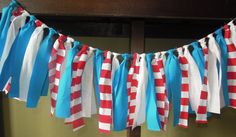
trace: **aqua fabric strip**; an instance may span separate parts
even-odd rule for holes
[[[4,84],[5,84],[11,74],[12,77],[11,88],[10,90],[9,97],[13,98],[14,97],[19,97],[19,79],[21,70],[21,66],[23,61],[25,51],[32,34],[35,29],[35,19],[37,19],[33,16],[30,16],[30,19],[28,23],[23,27],[19,33],[19,35],[17,41],[12,47],[8,57],[9,57],[12,59],[7,61],[8,64],[10,69],[10,75],[8,77],[4,77],[6,78],[4,82]],[[4,65],[5,67],[6,65],[6,61]],[[14,64],[14,67],[11,65]],[[5,72],[7,68],[5,68]],[[4,70],[2,73],[4,74]]]
[[[96,49],[96,52],[94,58],[94,82],[96,94],[97,99],[98,107],[100,106],[100,99],[99,84],[100,74],[102,66],[103,61],[104,61],[103,53],[104,52],[98,49]]]
[[[194,47],[192,48],[194,48],[192,52],[192,56],[198,67],[200,73],[201,79],[203,82],[204,76],[205,62],[202,48],[200,47],[198,46],[200,46],[198,42],[194,42],[190,44]],[[207,116],[209,117],[212,115],[209,113],[207,113]]]
[[[203,53],[202,48],[199,47],[199,43],[198,42],[194,42],[190,45],[192,45],[194,49],[193,48],[192,55],[192,56],[196,63],[198,67],[201,77],[202,81],[204,77],[204,68],[205,64],[204,61],[204,57]]]
[[[78,53],[80,44],[79,42],[75,41],[73,45],[73,48],[68,51],[68,54],[66,60],[66,68],[63,74],[59,85],[58,94],[56,105],[56,117],[61,118],[66,118],[70,117],[71,113],[70,112],[70,98],[71,90],[72,72],[72,66],[73,60],[76,54]]]
[[[31,107],[33,108],[37,106],[38,102],[39,99],[42,93],[45,95],[47,95],[48,89],[48,68],[47,66],[49,61],[50,55],[53,45],[53,34],[54,36],[57,32],[54,29],[50,28],[49,27],[49,32],[48,34],[43,40],[40,45],[35,61],[30,81],[28,94],[27,99],[27,107]]]
[[[152,67],[152,61],[153,55],[154,54],[150,53],[146,55],[146,63],[148,71],[148,82],[146,92],[146,115],[147,127],[149,130],[156,131],[160,131],[161,127],[161,125],[157,108],[156,90],[154,81],[154,77]]]
[[[47,72],[46,77],[44,81],[43,87],[41,91],[41,96],[47,96],[48,95],[49,87],[49,77]]]
[[[224,98],[225,104],[227,106],[229,106],[229,101],[228,88],[227,71],[228,56],[228,52],[227,45],[224,39],[222,32],[222,28],[219,29],[215,31],[216,37],[215,37],[218,44],[220,48],[221,52],[221,61],[222,77],[222,86]]]
[[[116,131],[120,131],[126,129],[128,109],[128,96],[127,85],[128,71],[128,67],[127,67],[129,59],[131,56],[128,54],[122,54],[123,60],[116,71],[112,82],[112,86],[113,90],[112,89],[113,99],[113,120],[114,130]]]
[[[176,126],[179,122],[180,110],[180,106],[181,88],[181,71],[178,59],[173,53],[174,50],[172,49],[168,51],[168,57],[166,61],[165,67],[166,79],[167,84],[167,88],[169,99],[170,100],[172,100],[173,107],[174,119],[174,126]]]
[[[2,54],[5,44],[7,36],[9,25],[10,27],[11,18],[13,9],[17,6],[17,3],[14,1],[10,3],[8,7],[3,8],[2,13],[2,15],[0,23],[0,59],[2,55]]]

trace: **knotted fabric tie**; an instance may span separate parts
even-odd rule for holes
[[[133,60],[131,66],[129,70],[127,82],[128,96],[128,114],[127,123],[127,127],[129,127],[133,126],[134,122],[135,114],[134,116],[136,104],[136,96],[138,84],[138,80],[137,77],[138,79],[139,70],[140,68],[138,62],[139,56],[136,52],[133,56]]]
[[[83,72],[88,56],[88,51],[87,51],[89,47],[86,45],[83,46],[83,47],[78,53],[73,60],[72,67],[72,75],[71,90],[70,99],[71,97],[70,106],[71,107],[70,110],[71,116],[65,120],[65,123],[68,124],[72,124],[73,128],[73,131],[75,131],[83,127],[84,125],[84,121],[82,115],[82,107],[81,88],[81,81]]]
[[[207,104],[208,96],[208,46],[207,48],[206,43],[205,41],[201,41],[201,44],[200,44],[202,47],[204,58],[205,64],[204,71],[204,75],[203,82],[201,87],[200,100],[197,112],[196,121],[197,123],[201,123],[206,124],[207,122],[207,106],[208,102]]]
[[[232,43],[232,39],[230,27],[229,25],[225,25],[224,28],[224,38],[226,42],[228,50],[228,59],[227,70],[228,86],[229,103],[229,106],[235,109],[236,109],[236,82],[234,82],[236,79],[236,48],[233,42]]]
[[[66,54],[64,42],[66,41],[67,37],[63,35],[62,34],[54,44],[52,49],[50,58],[49,63],[49,86],[51,94],[51,114],[53,114],[55,110],[57,98],[59,83],[61,75],[60,74],[62,62],[63,62]]]
[[[189,65],[187,60],[185,56],[183,54],[183,49],[181,48],[178,49],[179,57],[179,62],[182,73],[181,86],[181,92],[180,109],[180,116],[178,125],[185,128],[188,127],[188,121],[189,99],[189,84],[188,67]]]
[[[109,51],[105,51],[104,54],[104,61],[102,65],[101,73],[99,82],[100,96],[100,100],[99,115],[98,119],[99,123],[99,131],[105,133],[109,133],[111,128],[112,120],[112,93],[111,68],[111,52]]]

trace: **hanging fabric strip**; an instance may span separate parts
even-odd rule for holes
[[[194,42],[192,43],[191,44],[193,48],[193,50],[191,54],[197,65],[201,76],[202,82],[204,78],[204,57],[202,49],[199,44],[198,42]]]
[[[146,55],[146,60],[148,72],[148,82],[146,92],[146,115],[147,127],[149,130],[156,131],[160,131],[161,127],[160,120],[159,121],[160,110],[163,109],[162,113],[164,118],[165,99],[164,101],[164,99],[162,100],[162,95],[162,94],[158,88],[159,83],[160,85],[159,78],[161,79],[162,77],[160,72],[158,68],[157,61],[154,57],[153,59],[154,54],[150,53]],[[157,100],[161,100],[160,103],[161,104],[158,104]],[[163,85],[163,80],[162,83]]]
[[[186,58],[189,64],[192,64],[190,65],[189,66],[188,72],[189,84],[189,98],[192,110],[196,113],[197,113],[198,105],[199,107],[200,97],[201,89],[198,87],[201,87],[202,83],[202,82],[199,70],[197,65],[190,53],[188,49],[190,45],[186,45],[182,48],[184,48],[184,55]]]
[[[66,58],[66,67],[65,72],[64,72],[60,81],[61,81],[61,85],[60,83],[58,91],[58,96],[56,104],[56,117],[62,118],[66,118],[70,117],[70,94],[71,88],[72,70],[72,63],[74,58],[78,51],[78,47],[80,46],[80,43],[76,41],[73,44],[73,49],[72,47],[69,51],[68,49],[68,54]]]
[[[104,62],[103,52],[104,51],[102,51],[98,49],[97,48],[94,58],[95,62],[94,60],[94,82],[96,93],[98,108],[100,105],[100,95],[99,84],[100,74],[102,66],[103,60]]]
[[[215,38],[217,42],[221,52],[221,62],[222,66],[221,64],[222,74],[222,87],[224,98],[224,102],[225,100],[224,104],[227,106],[229,106],[229,102],[228,87],[227,71],[228,57],[228,50],[227,45],[224,39],[223,34],[223,28],[221,28],[215,31],[216,36],[215,37],[217,38]]]
[[[183,53],[183,49],[182,47],[177,49],[179,54],[178,57],[181,70],[182,74],[181,85],[181,91],[180,108],[180,116],[178,125],[182,127],[187,128],[188,126],[188,122],[189,106],[189,78],[188,69],[189,65],[187,60]]]
[[[72,65],[72,76],[71,89],[70,100],[71,98],[70,105],[70,113],[71,113],[70,117],[65,119],[65,123],[68,124],[72,124],[73,128],[73,131],[75,131],[83,127],[84,126],[84,122],[82,114],[82,107],[81,88],[81,82],[82,76],[86,63],[88,56],[88,52],[89,48],[87,45],[83,45],[82,49],[78,52],[76,56],[74,57]]]
[[[61,75],[60,76],[61,67],[65,57],[65,47],[64,42],[66,41],[67,37],[63,35],[61,35],[58,39],[53,46],[53,47],[50,58],[49,65],[49,75],[50,83],[49,83],[51,95],[51,114],[53,114],[55,110],[57,98],[58,90],[59,83]]]
[[[104,54],[104,63],[103,61],[101,72],[99,84],[100,92],[100,100],[99,115],[98,119],[99,123],[99,131],[105,133],[109,133],[111,128],[112,120],[112,95],[111,70],[111,52],[109,51],[105,51]]]
[[[5,44],[7,37],[8,31],[12,20],[13,20],[12,16],[14,16],[14,18],[17,16],[21,15],[19,14],[15,16],[13,14],[15,10],[17,10],[16,6],[17,7],[18,6],[16,2],[12,1],[14,2],[12,2],[6,7],[2,9],[2,14],[0,24],[0,58],[1,58]]]
[[[164,109],[164,111],[162,107],[163,105],[158,105],[158,109],[159,117],[161,124],[161,126],[162,130],[166,130],[167,122],[168,122],[169,112],[169,105],[168,94],[166,86],[166,80],[165,71],[164,67],[165,61],[166,60],[164,56],[165,56],[165,52],[161,53],[162,52],[159,52],[155,54],[155,57],[157,61],[158,71],[159,71],[161,76],[160,82],[161,83],[156,86],[156,92],[157,100],[160,98],[158,97],[163,98],[163,94],[159,95],[161,96],[157,95],[160,93],[163,93],[164,90]],[[158,102],[156,103],[160,103],[162,102]],[[157,84],[156,81],[155,84]]]
[[[128,66],[127,68],[128,62],[131,56],[128,54],[122,54],[123,61],[121,63],[115,72],[113,79],[112,85],[113,87],[112,91],[113,99],[113,121],[114,129],[115,131],[119,131],[123,130],[127,127],[128,101],[127,81],[128,75]]]
[[[231,34],[230,33],[231,40],[234,45],[236,45],[236,39],[235,41],[236,35],[236,31],[235,20],[230,21],[227,25],[229,25],[230,32]]]
[[[207,39],[202,39],[202,41],[200,41],[202,48],[204,56],[205,63],[204,76],[203,82],[201,87],[200,100],[198,108],[196,117],[196,121],[197,123],[201,123],[206,124],[207,122],[207,107],[208,101],[207,103],[208,97],[208,88],[209,90],[208,85],[208,47],[206,46],[206,42],[208,41],[204,41]]]
[[[27,99],[27,107],[32,107],[32,108],[36,107],[39,99],[42,92],[45,93],[49,92],[48,91],[48,65],[49,59],[53,44],[53,37],[56,33],[57,32],[53,29],[49,28],[48,31],[49,31],[47,36],[44,39],[40,45],[39,49],[38,50],[38,54],[37,54],[33,68],[32,75],[30,79],[30,81]],[[46,89],[42,88],[45,87]]]
[[[2,8],[2,14],[0,22],[0,36],[7,35],[7,32],[11,22],[11,17],[13,14],[11,13],[13,13],[15,8],[18,6],[16,2],[12,2],[6,7]],[[1,40],[3,40],[2,38]]]
[[[25,51],[26,48],[33,32],[35,28],[35,17],[31,15],[30,19],[27,24],[24,25],[21,29],[16,39],[12,45],[5,46],[4,51],[6,48],[6,52],[3,53],[6,58],[6,59],[4,62],[4,66],[3,66],[0,78],[1,78],[1,87],[5,85],[10,84],[5,82],[7,81],[11,83],[11,88],[10,87],[11,93],[10,91],[9,97],[14,98],[16,97],[17,99],[19,96],[19,77],[22,63]],[[13,62],[14,66],[11,65]],[[13,87],[15,88],[12,89],[12,86]],[[3,60],[3,55],[2,58]],[[11,80],[8,79],[10,78]]]
[[[135,112],[134,123],[132,127],[133,129],[137,126],[139,126],[145,122],[146,114],[146,91],[148,75],[148,71],[147,73],[145,54],[141,54],[140,57],[140,59],[138,61],[139,66],[140,66],[138,78],[139,83],[137,88],[136,101],[136,107]]]
[[[92,114],[96,114],[96,109],[95,100],[94,96],[91,95],[94,94],[95,90],[94,84],[93,81],[93,69],[94,53],[93,53],[94,51],[95,50],[90,48],[88,55],[89,56],[86,62],[86,63],[82,76],[81,84],[82,84],[81,90],[82,100],[82,113],[83,117],[91,117]]]
[[[172,49],[167,52],[168,56],[167,61],[166,59],[165,72],[166,76],[167,88],[169,99],[170,100],[172,100],[173,107],[174,119],[174,126],[177,126],[179,122],[180,108],[181,89],[181,70],[178,59],[174,53],[174,49]]]
[[[12,2],[9,6],[3,9],[2,14],[1,22],[0,27],[1,27],[0,34],[0,57],[4,54],[3,56],[3,60],[1,57],[0,60],[0,72],[2,72],[2,68],[9,53],[13,43],[16,38],[19,31],[19,28],[23,27],[27,15],[25,11],[24,12],[24,13],[22,16],[21,14],[23,11],[20,11],[20,14],[15,14],[14,15],[15,10],[19,10],[17,9],[20,7],[16,8],[17,4],[14,2]],[[5,85],[3,91],[5,91],[5,93],[7,93],[11,90],[10,89],[11,78],[6,82],[9,83]],[[1,85],[1,90],[3,85]],[[11,17],[14,16],[14,18]],[[2,83],[4,83],[3,81]],[[18,19],[15,19],[16,18]]]
[[[136,97],[138,82],[138,78],[137,80],[138,76],[140,67],[138,63],[139,58],[139,54],[135,53],[133,55],[133,60],[130,68],[128,74],[127,84],[128,94],[128,114],[127,123],[127,127],[132,127],[134,123],[135,114],[136,102]]]
[[[209,87],[208,96],[208,112],[220,114],[220,109],[225,106],[223,98],[223,93],[221,89],[222,72],[221,67],[221,55],[219,47],[214,37],[213,38],[213,34],[209,34],[207,37],[209,38],[208,45],[209,48],[208,53],[208,69],[212,71],[209,71],[208,74],[208,83]]]
[[[235,89],[236,84],[235,79],[236,81],[236,66],[235,61],[236,63],[236,48],[233,42],[232,43],[232,38],[231,34],[230,27],[229,25],[225,25],[224,28],[224,37],[227,45],[228,51],[228,64],[227,69],[228,85],[228,91],[230,107],[236,109],[236,87]]]
[[[16,37],[20,37],[17,35],[19,35],[18,33],[21,27],[22,30],[24,25],[24,29],[30,25],[26,25],[25,22],[28,15],[29,17],[29,15],[25,10],[24,13],[22,15],[15,17],[13,21],[11,23],[8,30],[6,35],[4,35],[6,38],[5,44],[4,42],[3,45],[1,45],[3,51],[2,51],[0,63],[0,72],[2,72],[3,66],[8,56],[12,46],[14,45],[14,42],[16,42]],[[28,22],[27,24],[29,24]],[[3,40],[2,41],[3,43]]]
[[[20,99],[24,101],[28,100],[27,99],[29,87],[31,75],[32,75],[33,67],[36,57],[40,44],[41,43],[43,39],[44,31],[43,29],[46,27],[41,21],[37,20],[36,21],[36,28],[33,33],[30,39],[27,47],[25,53],[23,60],[23,61],[20,74],[19,80],[19,85]]]
[[[113,56],[112,59],[112,67],[111,74],[112,82],[114,77],[116,71],[118,68],[120,64],[118,58],[117,58],[119,54],[118,53],[114,53],[113,51],[112,56]]]

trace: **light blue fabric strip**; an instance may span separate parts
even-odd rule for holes
[[[128,109],[128,96],[127,85],[128,69],[127,67],[129,59],[131,56],[128,54],[123,54],[122,57],[123,57],[123,61],[115,72],[113,79],[112,85],[113,91],[112,96],[113,94],[113,120],[114,130],[116,131],[120,131],[126,129]]]
[[[194,48],[192,52],[192,56],[196,63],[198,67],[201,77],[202,81],[204,77],[204,69],[205,65],[204,61],[204,57],[203,53],[202,48],[199,47],[199,43],[197,42],[193,42],[192,44],[193,48]]]
[[[104,51],[102,51],[98,49],[97,48],[94,58],[94,81],[95,89],[97,98],[98,108],[100,105],[100,98],[99,85],[100,73],[102,66],[103,60],[104,62],[103,52]]]
[[[59,86],[58,92],[58,96],[56,104],[56,117],[61,118],[66,118],[70,117],[70,99],[72,75],[72,66],[73,60],[75,56],[78,52],[79,51],[78,48],[80,45],[80,43],[76,41],[75,40],[73,48],[68,51],[68,54],[66,60],[66,67],[65,71],[62,76]]]
[[[198,42],[193,42],[192,44],[193,48],[194,48],[192,52],[192,56],[198,67],[200,74],[202,82],[204,78],[204,74],[205,64],[203,51],[201,47],[198,46],[200,46]],[[209,113],[207,113],[207,116],[209,117],[212,115]]]
[[[3,8],[2,13],[2,15],[0,23],[0,59],[2,55],[2,54],[5,44],[7,36],[8,30],[10,25],[12,13],[13,9],[17,6],[17,3],[15,2],[11,2],[8,7]]]
[[[27,99],[27,107],[32,107],[32,108],[36,107],[39,99],[42,93],[45,95],[47,95],[49,82],[48,73],[48,64],[50,56],[51,51],[53,46],[53,35],[57,34],[56,33],[55,29],[49,28],[49,32],[48,34],[43,40],[40,45],[35,61],[30,81],[29,89]]]
[[[8,62],[10,66],[11,70],[10,69],[12,76],[12,80],[11,87],[9,95],[9,97],[19,97],[19,80],[21,69],[22,64],[25,52],[26,49],[29,41],[33,32],[34,31],[36,26],[35,25],[35,19],[37,19],[33,16],[30,16],[30,21],[23,27],[19,33],[19,36],[16,43],[15,44],[11,49],[9,57],[10,55],[13,59],[13,61],[10,61]],[[6,80],[8,80],[9,77],[8,76]],[[14,64],[14,67],[11,65]],[[5,64],[4,65],[5,67]]]
[[[224,39],[222,32],[222,28],[221,28],[216,31],[215,32],[216,36],[216,40],[218,44],[221,51],[221,61],[222,65],[221,63],[222,75],[222,86],[224,98],[226,106],[229,106],[230,102],[229,103],[228,87],[227,73],[228,53],[227,45]]]
[[[166,75],[167,89],[169,97],[169,101],[171,98],[173,106],[174,120],[174,126],[176,126],[179,122],[180,111],[180,107],[181,89],[181,76],[182,78],[180,66],[178,60],[178,59],[173,53],[174,50],[172,49],[168,51],[168,57],[165,64],[165,71]]]
[[[153,55],[154,54],[150,53],[146,55],[146,61],[148,72],[148,82],[146,92],[146,113],[147,127],[149,130],[156,131],[160,131],[161,127],[161,122],[160,124],[159,116],[157,108],[156,90],[154,81],[154,77],[152,67],[152,61]]]

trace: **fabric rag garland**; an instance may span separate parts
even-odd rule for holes
[[[25,101],[27,107],[32,108],[36,107],[41,96],[47,96],[48,89],[50,90],[51,110],[51,114],[58,118],[65,118],[65,124],[70,124],[75,131],[85,126],[84,117],[90,117],[94,114],[98,114],[98,127],[100,132],[108,133],[112,130],[119,131],[129,128],[134,128],[141,125],[146,121],[147,129],[155,131],[166,130],[170,109],[173,108],[174,119],[173,126],[179,126],[184,128],[188,127],[188,122],[189,114],[195,114],[197,123],[206,124],[208,118],[213,113],[220,114],[220,109],[226,106],[236,109],[236,22],[233,20],[214,32],[199,40],[188,45],[166,51],[144,54],[146,53],[122,54],[100,50],[81,43],[68,36],[59,33],[31,15],[13,0],[8,6],[2,9],[2,14],[0,24],[0,90],[8,94],[8,98],[14,98],[21,101]]]

